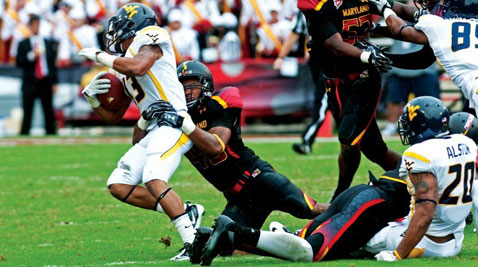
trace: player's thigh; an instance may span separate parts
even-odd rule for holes
[[[136,144],[128,150],[117,163],[117,167],[115,168],[107,181],[107,186],[110,186],[112,184],[118,184],[137,185],[142,182],[142,175],[143,169],[145,162],[145,156],[146,148],[140,144]]]
[[[146,150],[145,163],[143,173],[143,184],[155,179],[161,180],[167,183],[179,165],[182,155],[188,151],[192,147],[192,143],[186,135],[182,131],[168,127],[158,127],[147,135],[151,135]]]
[[[449,257],[456,256],[461,250],[463,243],[464,236],[463,233],[455,233],[455,238],[444,243],[436,243],[429,239],[425,236],[419,243],[416,248],[425,248],[424,257]]]
[[[253,228],[258,229],[262,228],[265,221],[270,214],[272,210],[262,207],[250,201],[250,199],[241,199],[240,201],[232,200],[228,201],[222,213],[222,215],[228,216],[238,224],[244,226]]]
[[[408,221],[404,221],[400,222],[392,222],[387,226],[383,228],[374,235],[367,243],[364,247],[367,251],[375,254],[381,251],[386,250],[395,250],[398,246],[406,232],[408,228]]]

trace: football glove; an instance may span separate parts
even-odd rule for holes
[[[387,251],[382,251],[374,256],[377,260],[378,261],[385,261],[390,262],[400,260],[395,256],[394,251],[389,251],[385,250]]]
[[[154,119],[158,118],[165,112],[175,112],[175,110],[171,104],[170,103],[163,100],[160,100],[153,103],[146,109],[142,112],[142,117],[146,120],[150,121]]]
[[[110,68],[113,68],[113,64],[114,60],[118,57],[109,54],[96,48],[95,48],[89,47],[91,48],[83,48],[77,55],[82,56],[92,61],[94,61],[102,64]]]
[[[392,5],[386,0],[369,0],[370,3],[376,6],[379,12],[383,15],[385,8],[392,8]]]
[[[83,90],[82,93],[86,99],[94,109],[101,105],[96,95],[100,94],[104,94],[108,92],[110,87],[111,87],[110,80],[108,79],[102,79],[100,78],[107,74],[105,73],[107,72],[103,71],[97,74]]]
[[[161,126],[166,126],[174,128],[181,128],[183,124],[185,118],[174,111],[166,111],[168,112],[163,112],[160,116],[158,120],[158,125]]]
[[[384,54],[381,48],[377,46],[372,45],[368,45],[365,49],[360,56],[361,61],[363,62],[371,65],[380,71],[384,72],[388,72],[392,68],[391,65],[393,62],[386,56]]]
[[[97,54],[101,52],[103,52],[102,51],[96,48],[90,47],[88,48],[84,48],[80,51],[79,51],[78,55],[81,56],[82,56],[92,61],[97,61]]]

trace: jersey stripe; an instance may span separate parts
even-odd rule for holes
[[[320,2],[315,8],[316,11],[320,11],[322,7],[327,1],[328,0],[321,0]]]
[[[423,156],[417,153],[408,151],[403,154],[405,156],[406,156],[422,161],[426,163],[430,163],[430,160]]]
[[[152,70],[148,70],[147,74],[153,82],[156,88],[162,99],[168,102],[169,102],[167,97],[164,91],[164,90],[159,82],[151,71]],[[135,54],[130,46],[128,50],[132,55],[134,58]],[[139,84],[139,81],[138,82]]]
[[[137,31],[136,36],[138,36],[147,31],[152,29],[155,30],[159,30],[169,35],[169,33],[164,29],[158,26],[152,25],[150,26],[148,26],[144,28],[138,32]]]
[[[212,96],[212,99],[216,100],[222,107],[223,105],[223,107],[225,110],[228,106],[227,102],[226,102],[221,98],[218,96]]]
[[[382,175],[384,176],[380,176],[380,178],[389,180],[397,182],[404,184],[406,184],[406,182],[405,181],[400,179],[394,178],[388,176]]]
[[[182,133],[179,139],[173,147],[172,147],[163,154],[161,155],[161,159],[165,159],[176,152],[182,145],[186,144],[189,140],[188,136],[186,134]]]

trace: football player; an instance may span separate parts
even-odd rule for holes
[[[178,66],[178,77],[184,86],[189,113],[196,125],[187,122],[173,111],[160,114],[159,123],[179,127],[188,135],[195,145],[186,155],[207,180],[226,195],[228,203],[220,218],[227,218],[227,222],[235,221],[234,225],[239,229],[235,236],[234,242],[224,242],[219,245],[209,243],[207,256],[202,260],[202,264],[208,265],[217,253],[231,247],[258,253],[270,253],[279,257],[294,260],[305,260],[304,251],[293,254],[293,249],[302,248],[312,255],[316,255],[315,259],[323,258],[327,254],[329,258],[340,257],[361,246],[376,232],[385,226],[387,222],[406,215],[408,211],[409,196],[404,182],[385,176],[374,187],[363,185],[349,190],[338,198],[324,214],[314,219],[301,233],[301,238],[296,236],[284,237],[277,233],[271,234],[277,238],[267,238],[269,232],[264,234],[268,248],[273,247],[272,251],[256,243],[260,232],[249,234],[252,229],[260,229],[266,219],[272,210],[286,211],[299,218],[311,218],[325,209],[320,206],[314,205],[314,201],[282,175],[274,171],[268,163],[262,160],[243,144],[240,134],[240,117],[242,102],[237,88],[227,87],[214,93],[213,80],[209,70],[201,62],[189,61]],[[199,263],[202,250],[210,234],[202,229],[198,232],[194,243],[191,258],[192,263]],[[217,241],[219,226],[216,226],[212,239]],[[393,203],[406,203],[399,208]],[[335,238],[341,238],[334,248]],[[308,250],[304,247],[306,242],[310,242]],[[285,248],[290,244],[295,244],[296,247]],[[307,241],[302,238],[310,237]]]
[[[449,117],[448,110],[440,100],[429,96],[415,98],[406,105],[399,120],[399,131],[402,143],[411,145],[403,154],[400,172],[402,177],[406,177],[408,183],[414,185],[409,187],[412,198],[412,203],[409,216],[404,221],[391,223],[375,235],[367,244],[366,249],[371,252],[380,252],[375,256],[378,260],[391,261],[414,257],[444,257],[457,255],[461,249],[464,237],[465,220],[472,207],[472,189],[475,173],[477,150],[475,142],[471,139],[461,134],[449,134]]]
[[[420,16],[417,23],[413,26],[408,24],[401,19],[397,14],[401,16],[410,16],[411,12],[410,6],[408,9],[403,8],[403,4],[398,4],[384,0],[370,0],[382,13],[386,21],[389,30],[395,38],[402,40],[425,45],[432,48],[424,51],[432,54],[432,56],[425,57],[429,66],[435,61],[435,57],[454,82],[461,90],[466,98],[470,103],[470,107],[475,109],[475,114],[478,114],[478,62],[475,60],[478,56],[478,50],[476,50],[476,44],[478,41],[478,22],[474,19],[478,14],[478,0],[415,0],[415,3],[431,13]],[[394,62],[400,59],[391,58]],[[416,56],[413,61],[418,61]]]
[[[107,92],[111,85],[108,79],[101,79],[105,72],[98,74],[86,87],[83,94],[97,114],[107,123],[116,123],[121,120],[132,99],[142,113],[151,104],[159,100],[168,101],[179,114],[188,115],[183,89],[176,76],[176,61],[168,32],[157,25],[157,21],[154,11],[142,4],[133,3],[122,6],[108,23],[108,30],[104,36],[107,53],[94,48],[85,48],[78,54],[111,68],[124,85],[129,98],[123,104],[120,110],[115,112],[105,109],[95,95]],[[191,227],[193,219],[197,228],[204,209],[200,205],[187,206],[189,212],[196,214],[190,218],[181,199],[168,185],[168,181],[180,163],[181,156],[191,148],[192,144],[181,130],[170,127],[153,124],[147,137],[126,152],[109,178],[107,184],[112,195],[122,201],[141,208],[156,210],[167,214],[181,236],[185,247],[173,260],[187,260],[190,246],[194,238],[195,227]],[[146,129],[148,122],[142,116],[135,127]],[[147,188],[136,186],[143,182]]]
[[[192,117],[192,121],[187,120],[175,111],[160,112],[165,104],[161,104],[155,108],[157,104],[153,104],[148,110],[153,115],[144,114],[145,117],[159,117],[159,124],[180,128],[186,133],[194,144],[193,148],[185,155],[195,167],[215,188],[224,193],[228,203],[222,213],[234,219],[238,224],[255,228],[261,228],[266,219],[274,209],[290,213],[295,217],[307,219],[312,218],[326,210],[328,204],[316,203],[309,195],[299,188],[283,175],[275,171],[269,163],[261,159],[249,148],[245,146],[242,139],[240,122],[242,107],[242,100],[238,89],[234,87],[226,87],[214,93],[214,85],[213,78],[208,68],[199,61],[186,61],[178,66],[177,73],[179,80],[183,85],[188,107],[188,113]],[[193,262],[199,260],[190,258]]]
[[[218,217],[211,236],[204,246],[201,265],[210,265],[213,259],[224,246],[231,243],[237,246],[248,246],[254,248],[256,253],[293,261],[317,261],[348,258],[361,247],[377,232],[389,222],[405,216],[408,212],[410,198],[405,181],[399,179],[398,168],[382,175],[378,181],[370,172],[370,185],[358,185],[350,188],[340,194],[326,211],[311,221],[296,235],[282,231],[266,231],[245,227],[235,222],[228,217],[223,215]],[[193,245],[195,251],[198,243],[196,239]]]
[[[376,121],[375,114],[381,93],[381,82],[380,71],[387,71],[391,69],[391,61],[385,56],[380,48],[368,42],[366,38],[372,26],[372,10],[366,0],[351,0],[347,1],[339,0],[332,1],[318,0],[298,0],[297,5],[306,17],[309,33],[312,39],[310,49],[316,56],[325,77],[329,107],[338,126],[338,138],[342,148],[338,157],[339,174],[337,186],[331,199],[334,199],[351,185],[354,176],[359,166],[362,152],[370,160],[386,170],[394,170],[400,159],[400,155],[389,148],[384,141],[382,137]]]

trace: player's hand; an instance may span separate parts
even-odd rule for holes
[[[276,70],[280,70],[281,67],[284,61],[284,58],[280,57],[277,57],[273,63],[273,69]]]
[[[369,0],[369,4],[370,3],[374,5],[375,5],[382,15],[386,7],[391,9],[392,7],[388,1],[386,0]]]
[[[142,117],[146,120],[150,121],[156,118],[158,118],[165,112],[174,112],[175,110],[171,104],[170,103],[163,100],[160,100],[153,103],[146,109],[142,112]]]
[[[162,113],[158,120],[158,125],[161,126],[166,126],[174,128],[181,128],[183,125],[184,119],[185,118],[174,111],[170,111]]]
[[[399,177],[404,180],[406,180],[408,175],[408,170],[404,167],[400,167],[399,170]]]
[[[84,48],[80,51],[79,51],[78,55],[81,56],[82,56],[92,61],[97,61],[97,54],[101,52],[103,52],[102,51],[96,48],[91,48],[91,47],[89,48]]]
[[[82,93],[91,106],[94,108],[99,107],[100,103],[96,95],[100,94],[104,94],[108,92],[111,87],[110,80],[108,79],[102,79],[100,78],[107,74],[105,73],[107,72],[103,71],[97,74],[83,90]]]
[[[399,259],[394,255],[394,251],[381,251],[381,252],[375,255],[374,257],[379,261],[385,261],[389,262],[393,261],[397,261]]]
[[[365,50],[361,55],[360,57],[362,61],[362,62],[367,63],[373,66],[379,70],[383,72],[387,72],[392,69],[391,65],[393,62],[383,53],[382,49],[376,46],[368,46]]]
[[[414,18],[417,23],[418,21],[418,19],[423,15],[429,14],[429,11],[425,9],[418,9],[414,14]]]

